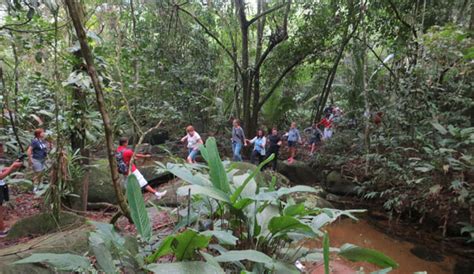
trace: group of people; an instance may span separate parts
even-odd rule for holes
[[[252,163],[256,164],[261,162],[272,154],[276,154],[271,163],[271,168],[276,170],[279,152],[285,138],[287,141],[289,154],[288,163],[291,164],[293,163],[297,153],[297,146],[303,144],[303,139],[299,131],[295,122],[292,122],[288,131],[281,136],[276,127],[272,128],[270,133],[266,136],[263,129],[258,129],[255,137],[251,139],[247,139],[239,119],[234,119],[233,123],[231,140],[232,146],[232,161],[243,161],[241,153],[243,146],[253,145],[250,159]],[[311,127],[304,129],[304,133],[309,136],[310,155],[313,155],[320,145],[323,140],[327,140],[331,138],[333,134],[333,130],[334,122],[341,117],[342,112],[338,107],[330,106],[324,110],[324,117],[318,122],[313,123]],[[196,157],[199,153],[199,146],[204,143],[201,137],[191,125],[186,128],[186,135],[181,138],[181,142],[187,142],[188,153],[187,160],[188,163],[195,163]]]

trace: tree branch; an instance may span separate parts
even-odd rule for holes
[[[400,22],[411,30],[415,38],[417,38],[417,34],[415,28],[403,19],[400,14],[398,10],[392,0],[388,0],[388,2],[392,10],[394,11],[395,15]]]
[[[302,63],[302,62],[305,58],[311,54],[312,53],[308,53],[308,54],[303,55],[297,59],[287,67],[285,69],[280,75],[276,82],[274,83],[268,92],[262,99],[259,103],[258,105],[258,109],[262,109],[261,108],[265,103],[271,97],[275,91],[279,86],[281,82],[286,76],[286,75],[290,72],[297,66]]]
[[[266,10],[263,12],[257,15],[253,18],[247,22],[247,26],[249,26],[254,23],[262,17],[279,9],[280,9],[285,6],[289,4],[291,2],[285,2],[270,9]]]
[[[193,14],[177,5],[177,9],[180,10],[195,20],[214,41],[222,48],[231,59],[236,67],[237,67],[240,73],[241,69],[237,61],[236,56],[233,55],[224,45],[205,25]]]
[[[381,58],[370,45],[366,43],[366,46],[372,53],[381,64],[389,71],[392,76],[396,79],[398,78],[390,67],[386,65],[386,64]],[[363,40],[358,37],[356,37],[354,38],[358,40],[361,41]]]

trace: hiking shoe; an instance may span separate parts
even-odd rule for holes
[[[159,192],[155,192],[154,195],[158,198],[156,199],[160,199],[167,193],[166,189],[165,191]]]
[[[34,186],[33,191],[33,193],[35,193],[39,190],[37,186]]]
[[[0,231],[0,238],[3,238],[7,236],[9,231],[10,230],[3,230],[5,231]]]

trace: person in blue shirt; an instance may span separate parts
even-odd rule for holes
[[[42,177],[44,172],[46,168],[46,157],[47,157],[50,145],[44,140],[45,134],[44,130],[40,128],[34,131],[34,138],[28,148],[27,152],[30,166],[31,166],[34,172],[33,182],[34,188],[34,193],[38,190],[42,182]]]
[[[254,138],[250,140],[245,141],[254,145],[251,156],[251,163],[255,164],[259,164],[264,160],[266,153],[265,146],[266,148],[266,138],[263,130],[259,129],[257,132],[257,134]]]
[[[294,162],[294,158],[296,155],[296,149],[297,143],[302,144],[302,139],[299,131],[296,126],[296,122],[292,122],[289,131],[284,135],[287,136],[288,146],[290,154],[290,156],[288,159],[288,163],[291,164]]]

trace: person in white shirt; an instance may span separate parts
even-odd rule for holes
[[[187,139],[187,145],[188,151],[187,162],[191,164],[195,163],[195,159],[199,152],[199,145],[204,143],[203,142],[199,134],[194,130],[193,126],[189,125],[186,129],[187,134],[182,138],[181,137],[181,142],[185,142]]]

